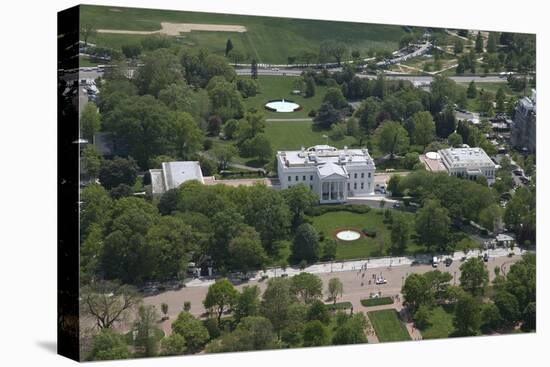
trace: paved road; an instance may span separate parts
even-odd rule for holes
[[[468,83],[473,80],[477,83],[503,83],[507,82],[507,79],[503,77],[495,75],[481,76],[450,76],[450,78],[458,83]],[[298,69],[273,70],[271,69],[258,69],[258,75],[275,76],[300,76],[305,69]],[[433,81],[433,76],[423,75],[387,75],[387,79],[402,80],[409,80],[412,82],[427,83]],[[68,80],[85,79],[95,79],[104,74],[95,70],[80,71],[80,75],[74,74],[67,74],[65,76]],[[251,73],[250,68],[240,68],[236,69],[237,75],[250,75]],[[364,78],[375,79],[377,75],[357,74],[358,77]],[[330,69],[330,71],[336,71],[340,69]]]

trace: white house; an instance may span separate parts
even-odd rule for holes
[[[438,151],[441,161],[447,171],[450,175],[474,179],[479,176],[484,176],[489,184],[495,183],[496,165],[490,158],[482,148],[476,147],[474,148],[453,148],[443,149]]]
[[[153,195],[159,195],[171,189],[177,188],[186,181],[196,180],[204,184],[204,180],[199,162],[195,161],[176,161],[172,162],[162,162],[162,168],[158,169],[150,169],[152,191]]]
[[[326,145],[317,145],[312,147],[295,151],[278,151],[277,156],[278,174],[282,190],[300,183],[308,187],[319,195],[320,203],[341,203],[347,201],[348,196],[362,196],[372,194],[375,188],[374,179],[375,165],[367,149],[339,149]]]

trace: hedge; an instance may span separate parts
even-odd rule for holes
[[[393,304],[393,299],[390,297],[382,297],[380,298],[376,298],[364,299],[360,300],[361,304],[366,307],[369,307],[383,305]]]
[[[337,204],[335,205],[322,205],[316,206],[310,209],[306,214],[313,216],[319,216],[330,212],[345,211],[360,214],[365,214],[369,212],[371,208],[365,205],[349,205]]]
[[[345,301],[347,302],[339,302],[335,304],[325,304],[325,307],[330,310],[334,311],[335,310],[342,310],[351,309],[352,307],[352,306],[351,302]]]

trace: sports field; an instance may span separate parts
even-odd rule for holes
[[[308,50],[318,52],[320,43],[326,40],[342,41],[352,50],[357,49],[364,55],[370,50],[395,50],[398,46],[398,41],[405,32],[401,26],[344,22],[248,16],[163,10],[81,5],[81,24],[104,30],[153,31],[161,30],[161,22],[244,26],[247,32],[234,32],[194,31],[182,34],[179,41],[190,47],[202,47],[216,53],[223,53],[227,39],[231,38],[235,48],[252,58],[256,57],[260,63],[285,64],[290,56],[295,56],[302,51]],[[119,47],[123,44],[137,42],[148,35],[98,33],[87,41],[102,47]]]

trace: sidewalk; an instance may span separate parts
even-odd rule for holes
[[[283,274],[290,277],[303,272],[314,274],[324,274],[360,270],[364,265],[369,269],[376,269],[389,268],[399,266],[410,266],[415,260],[422,264],[429,264],[432,258],[431,254],[423,254],[415,256],[388,257],[321,263],[314,264],[302,269],[295,267],[290,267],[284,268],[279,267],[253,272],[248,273],[249,280],[259,280],[264,276],[270,278],[280,276]],[[506,257],[511,251],[516,255],[523,255],[526,251],[514,246],[513,252],[508,249],[500,248],[486,251],[482,250],[472,250],[466,254],[461,251],[455,252],[452,256],[442,255],[437,255],[441,260],[447,257],[451,258],[455,261],[460,261],[463,257],[472,258],[488,253],[490,258]],[[214,283],[215,279],[205,278],[198,278],[186,283],[186,287],[195,287],[208,286]]]

